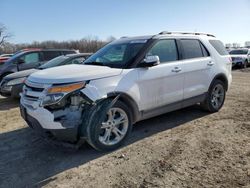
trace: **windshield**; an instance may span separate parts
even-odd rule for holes
[[[233,50],[228,53],[230,54],[247,54],[248,52],[248,50]]]
[[[70,58],[67,56],[63,56],[65,55],[61,56],[55,58],[40,66],[39,69],[45,69],[50,68],[61,65],[68,59]]]
[[[115,68],[122,68],[137,55],[140,50],[145,44],[148,40],[138,40],[134,41],[126,41],[126,43],[111,43],[107,45],[98,51],[85,61],[84,64],[95,65],[107,66]]]

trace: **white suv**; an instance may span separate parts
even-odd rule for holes
[[[217,112],[223,105],[226,93],[232,81],[231,71],[232,61],[222,43],[212,35],[200,33],[162,32],[153,36],[131,37],[124,37],[105,46],[85,61],[85,65],[68,65],[39,71],[29,76],[25,83],[21,97],[21,114],[31,128],[43,132],[48,132],[59,139],[74,142],[84,139],[97,150],[111,150],[120,146],[128,136],[131,131],[133,124],[141,120],[199,103],[202,107],[210,112]]]

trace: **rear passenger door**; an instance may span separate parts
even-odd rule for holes
[[[205,47],[198,39],[181,39],[180,42],[182,50],[182,65],[184,77],[184,99],[188,99],[197,96],[204,94],[208,89],[210,72],[214,64],[207,49]]]

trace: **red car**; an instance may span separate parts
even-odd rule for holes
[[[0,55],[0,63],[2,63],[9,59],[13,54],[4,54]]]

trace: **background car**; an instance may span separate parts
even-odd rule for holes
[[[9,58],[14,54],[1,54],[0,57],[5,57]]]
[[[247,68],[245,67],[249,66],[250,62],[250,49],[246,48],[241,48],[243,49],[239,49],[231,50],[229,53],[232,59],[232,66],[234,67]]]
[[[26,50],[26,49],[20,51],[14,55],[6,61],[0,64],[0,81],[7,75],[16,72],[33,68],[36,68],[50,60],[54,58],[62,55],[73,54],[78,53],[74,50],[60,49],[32,49]]]
[[[13,57],[13,54],[4,54],[0,55],[0,63],[3,63],[8,60],[12,55]]]
[[[22,92],[22,88],[24,84],[24,82],[29,75],[37,71],[57,66],[60,66],[70,64],[80,64],[84,62],[90,55],[93,55],[90,53],[82,53],[80,54],[72,54],[60,56],[53,59],[42,65],[36,69],[31,69],[14,73],[10,74],[3,78],[2,82],[0,84],[0,94],[7,97],[18,98],[19,98],[19,94]]]

